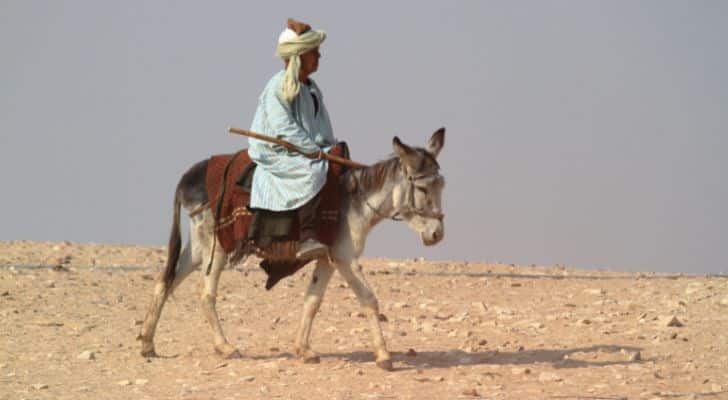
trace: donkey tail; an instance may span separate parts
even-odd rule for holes
[[[164,278],[165,288],[169,291],[176,275],[176,267],[179,259],[181,248],[180,221],[180,213],[181,203],[179,190],[175,190],[174,207],[174,214],[168,246],[168,254],[166,266],[164,273]]]

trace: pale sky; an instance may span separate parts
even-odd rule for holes
[[[438,246],[425,248],[406,226],[389,221],[373,231],[364,256],[484,261],[649,271],[728,273],[728,32],[728,1],[561,1],[353,2],[129,1],[4,1],[0,2],[0,177],[5,187],[0,209],[0,240],[27,239],[165,245],[171,221],[173,190],[181,174],[192,164],[215,153],[231,152],[247,146],[245,138],[225,133],[226,125],[249,127],[260,90],[282,64],[274,55],[275,41],[290,16],[328,32],[319,71],[313,76],[323,91],[337,138],[349,142],[355,160],[370,163],[389,155],[393,135],[419,146],[441,125],[447,128],[446,145],[439,159],[448,183],[444,193],[446,237]]]

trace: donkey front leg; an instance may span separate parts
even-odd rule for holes
[[[379,317],[380,315],[378,301],[376,297],[364,278],[361,267],[356,260],[352,260],[349,264],[345,263],[337,264],[338,270],[353,290],[369,321],[371,326],[373,344],[375,352],[377,366],[390,372],[393,368],[390,354],[387,349],[382,333]]]
[[[203,264],[201,275],[203,279],[203,287],[200,300],[202,311],[213,332],[214,348],[216,352],[226,358],[237,358],[241,357],[240,352],[228,342],[224,335],[216,309],[217,290],[220,276],[224,267],[227,262],[226,257],[218,242],[211,269],[210,274],[206,274],[207,266]]]
[[[317,265],[313,273],[312,278],[307,290],[304,301],[303,313],[300,327],[297,336],[294,349],[296,354],[306,363],[318,363],[320,360],[318,355],[310,349],[309,341],[312,324],[315,316],[320,307],[325,292],[328,284],[333,273],[333,269],[327,260],[321,259],[316,261]]]

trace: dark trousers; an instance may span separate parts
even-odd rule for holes
[[[303,241],[309,239],[315,239],[316,235],[317,221],[317,212],[320,202],[320,193],[314,197],[297,210],[300,230],[300,240]]]

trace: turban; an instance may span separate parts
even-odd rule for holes
[[[280,91],[281,96],[284,101],[289,103],[298,95],[300,88],[299,76],[300,64],[300,55],[317,47],[326,39],[326,32],[318,30],[311,30],[310,26],[289,18],[287,28],[280,34],[276,51],[277,56],[289,60],[284,76]]]

